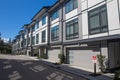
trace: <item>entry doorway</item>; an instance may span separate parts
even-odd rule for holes
[[[112,68],[116,68],[120,67],[120,41],[112,41],[108,43],[108,47],[109,53],[108,52],[109,56],[109,67]]]

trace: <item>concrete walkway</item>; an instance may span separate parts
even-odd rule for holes
[[[90,80],[113,80],[114,78],[114,74],[110,73],[106,73],[102,75],[95,76],[89,75],[93,73],[92,72],[84,71],[86,70],[81,70],[81,68],[76,66],[66,65],[68,64],[55,65],[54,63],[56,62],[45,59],[38,59],[35,57],[28,57],[34,60],[39,60],[46,64],[47,65],[52,66],[50,67],[58,68],[58,69],[66,71],[72,74],[74,74],[80,76],[81,76]]]

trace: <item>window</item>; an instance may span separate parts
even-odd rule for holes
[[[58,10],[54,12],[53,11],[51,18],[53,20],[54,20],[59,17],[59,10]]]
[[[51,40],[54,41],[60,40],[59,39],[59,26],[58,25],[56,26],[51,29]]]
[[[39,42],[39,34],[40,33],[36,34],[36,44],[40,43]]]
[[[23,47],[23,41],[21,41],[21,47]]]
[[[66,23],[66,39],[68,40],[69,39],[73,39],[78,38],[79,34],[78,36],[78,30],[79,32],[78,27],[78,19],[75,19],[71,21]]]
[[[40,21],[36,22],[35,26],[37,30],[39,27],[39,22]]]
[[[30,45],[30,37],[28,37],[27,42],[28,45]]]
[[[42,25],[45,25],[46,23],[46,17],[45,15],[42,19]]]
[[[32,32],[36,31],[35,30],[35,26],[32,27]]]
[[[108,25],[107,18],[107,14],[106,5],[102,5],[104,6],[99,7],[88,12],[89,26],[89,34],[94,34],[98,33],[107,32],[108,30]]]
[[[44,31],[46,30],[42,31],[42,42],[45,42],[46,38],[46,31]]]
[[[26,41],[28,40],[24,39],[24,45],[26,45]]]
[[[27,29],[27,34],[31,33],[30,32],[30,28]]]
[[[33,36],[32,39],[32,45],[36,44],[35,43],[35,36]]]
[[[25,34],[28,34],[28,30],[26,28],[25,30]]]
[[[77,0],[70,0],[66,3],[65,10],[66,14],[67,13],[77,8],[78,7],[78,3]]]

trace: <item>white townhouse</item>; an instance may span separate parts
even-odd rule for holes
[[[13,40],[12,45],[12,52],[15,54],[20,54],[20,35],[16,35],[16,39]]]
[[[32,35],[31,42],[35,43],[33,45],[32,43],[33,50],[36,46],[36,52],[40,54],[45,54],[49,60],[51,60],[57,62],[59,61],[58,56],[61,53],[65,55],[67,65],[68,64],[78,66],[82,69],[89,71],[93,71],[94,67],[93,66],[92,57],[95,56],[100,55],[105,56],[105,62],[104,60],[105,68],[108,69],[119,68],[120,66],[120,1],[118,0],[58,0],[57,2],[50,7],[44,7],[32,18],[32,22],[34,22],[34,25],[30,26],[32,27]],[[98,61],[97,63],[97,71],[99,71]],[[25,35],[25,40],[27,37],[27,35]]]
[[[62,47],[63,49],[62,40],[63,39],[62,36],[63,31],[61,30],[63,30],[62,27],[63,29],[62,22],[62,10],[63,12],[62,8],[63,10],[63,5],[61,3],[57,2],[56,3],[52,5],[50,9],[48,10],[49,16],[50,17],[49,20],[50,24],[49,22],[50,26],[49,24],[49,42],[48,55],[48,59],[55,62],[59,62],[58,54],[59,55],[61,53],[63,53]],[[62,2],[65,0],[61,0]]]
[[[23,39],[24,37],[23,42],[23,49],[24,53],[22,54],[30,55],[31,51],[30,53],[31,49],[30,51],[30,47],[31,37],[30,39],[31,35],[30,37],[31,33],[31,30],[29,26],[29,24],[25,24],[22,28],[24,28],[24,32]]]
[[[34,24],[32,35],[34,44],[33,45],[34,52],[35,52],[41,56],[45,55],[46,57],[47,53],[47,49],[46,51],[47,48],[48,42],[48,34],[49,36],[48,32],[49,20],[48,21],[49,17],[48,18],[49,14],[47,12],[50,7],[49,6],[45,6],[32,18],[32,22],[33,20],[35,22],[35,26]]]
[[[58,54],[63,53],[66,57],[66,63],[77,66],[82,67],[80,68],[85,70],[92,71],[93,71],[93,66],[92,57],[95,56],[100,55],[105,56],[105,66],[108,70],[109,69],[120,67],[120,42],[120,1],[118,0],[69,0],[63,1],[65,0],[59,0],[49,9],[50,19],[50,47],[48,50],[48,59],[58,62]],[[97,71],[99,70],[98,63],[97,65]]]

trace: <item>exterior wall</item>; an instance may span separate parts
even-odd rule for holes
[[[62,7],[58,8],[59,7],[56,8],[48,14],[50,14],[50,15],[56,10],[60,11],[59,12],[59,17],[54,20],[51,19],[51,15],[50,18],[50,43],[52,43],[61,42],[62,40],[62,24],[61,20],[62,16]],[[58,25],[59,27],[59,39],[56,41],[52,41],[51,38],[52,34],[51,36],[51,29],[56,26]]]
[[[108,43],[110,39],[106,40],[96,40],[89,42],[80,43],[79,41],[82,41],[100,37],[108,37],[114,35],[120,35],[120,1],[118,0],[78,0],[78,8],[77,8],[73,10],[68,13],[65,12],[65,1],[64,1],[61,6],[61,3],[57,3],[56,5],[52,6],[52,11],[51,9],[49,13],[46,13],[38,18],[35,22],[39,22],[39,28],[34,31],[32,36],[37,36],[35,35],[39,33],[39,42],[40,43],[36,44],[36,38],[34,47],[35,45],[37,51],[36,51],[37,53],[39,48],[39,52],[42,53],[43,53],[45,48],[46,49],[48,50],[48,59],[54,60],[58,60],[57,56],[58,54],[59,53],[64,53],[68,61],[71,56],[71,54],[69,57],[69,53],[73,53],[72,57],[73,56],[75,57],[74,61],[76,61],[71,65],[77,65],[81,67],[88,68],[91,70],[93,70],[92,66],[93,64],[91,59],[92,55],[102,54],[102,55],[106,56],[106,58],[105,63],[107,68],[111,68],[120,67],[120,64],[119,66],[117,65],[116,67],[117,61],[117,59],[115,62],[115,58],[119,58],[116,56],[118,56],[119,48],[120,46],[114,46],[117,47],[118,52],[115,52],[113,45],[117,45],[116,42],[112,43]],[[89,32],[89,23],[88,16],[89,18],[88,12],[92,10],[106,4],[107,9],[108,25],[108,31],[103,33],[99,33],[90,35]],[[73,20],[74,19],[75,19],[78,18],[78,23],[79,27],[78,34],[79,34],[78,38],[66,40],[66,23]],[[59,25],[59,40],[55,41],[52,41],[51,38],[51,28],[52,28],[57,25]],[[59,9],[59,17],[56,19],[52,21],[49,15],[57,9]],[[42,31],[43,31],[46,30],[46,42],[42,43]],[[46,22],[46,24],[42,26],[42,17],[44,16],[47,15]],[[79,61],[84,61],[83,57],[84,57],[87,56],[86,59],[87,57],[86,63],[84,63],[80,64]],[[28,36],[29,36],[30,38],[31,34],[25,34],[26,41]],[[49,47],[44,46],[49,42],[50,39],[50,43]],[[14,46],[18,46],[18,45],[17,41]],[[94,50],[92,50],[97,48],[99,50],[95,51]],[[78,44],[73,44],[70,42],[74,42]],[[27,52],[28,54],[30,50],[27,50]],[[62,44],[67,43],[70,45],[65,44],[65,45]],[[15,50],[18,50],[18,48],[15,48]],[[55,49],[59,47],[59,51],[58,49]],[[27,48],[27,45],[24,46]],[[56,54],[52,54],[52,53],[56,53]],[[98,70],[98,65],[97,68]],[[57,55],[55,56],[53,55]],[[61,1],[62,3],[62,0]],[[27,44],[27,41],[26,42]],[[60,44],[57,44],[58,43]],[[113,47],[110,47],[111,46]],[[83,54],[84,53],[86,54]]]
[[[109,35],[113,35],[120,34],[120,24],[119,26],[120,22],[118,18],[120,17],[119,16],[118,8],[117,4],[117,0],[111,0],[113,1],[109,0],[107,3],[108,13],[108,19],[109,31]],[[111,15],[111,13],[112,13],[112,14]],[[116,18],[117,18],[117,19],[116,20]]]
[[[48,32],[48,16],[46,16],[46,24],[42,26],[42,20],[41,20],[43,16],[47,15],[46,14],[44,15],[38,19],[39,23],[39,28],[37,29],[33,32],[33,36],[37,36],[35,35],[39,33],[39,43],[38,44],[34,44],[36,45],[47,44],[48,40],[48,34],[47,36]],[[43,31],[46,30],[46,39],[44,43],[42,43],[42,31]],[[35,39],[36,41],[36,38]]]
[[[80,12],[81,14],[81,9],[80,4],[81,4],[79,0],[78,1],[78,8],[75,9],[67,13],[65,13],[65,6],[64,4],[63,11],[64,9],[63,14],[64,15],[63,18],[64,19],[63,26],[63,42],[68,42],[72,41],[81,40],[82,39],[81,36],[82,35],[81,32],[82,32],[81,29],[82,28],[81,23],[81,17]],[[78,22],[79,28],[78,27],[79,31],[78,30],[79,33],[79,37],[75,39],[72,39],[66,40],[66,23],[72,20],[76,19],[77,18],[78,18]]]
[[[100,37],[112,35],[120,34],[120,27],[119,22],[120,22],[118,18],[119,16],[119,14],[117,4],[117,0],[108,0],[106,1],[102,0],[98,0],[96,1],[92,0],[86,1],[88,0],[83,0],[81,1],[82,9],[82,27],[83,39],[87,39],[92,38]],[[89,35],[88,28],[89,24],[88,26],[88,11],[89,11],[99,6],[104,5],[102,4],[107,4],[107,9],[108,23],[108,32],[104,33],[95,34],[93,35]]]
[[[108,52],[109,56],[108,54],[109,60],[109,68],[115,68],[120,67],[120,41],[119,40],[115,40],[113,41],[109,41],[108,45],[108,49],[109,53]]]
[[[72,65],[79,66],[81,69],[86,70],[92,72],[94,71],[93,63],[92,58],[92,56],[100,55],[100,54],[104,56],[105,56],[105,60],[104,63],[106,68],[109,68],[109,64],[108,51],[107,41],[100,41],[96,42],[84,43],[83,44],[77,45],[73,45],[65,46],[65,47],[67,51],[66,55],[67,59],[67,63],[71,64]],[[99,70],[98,62],[97,63],[97,72],[101,70]],[[84,60],[84,64],[83,62]]]

